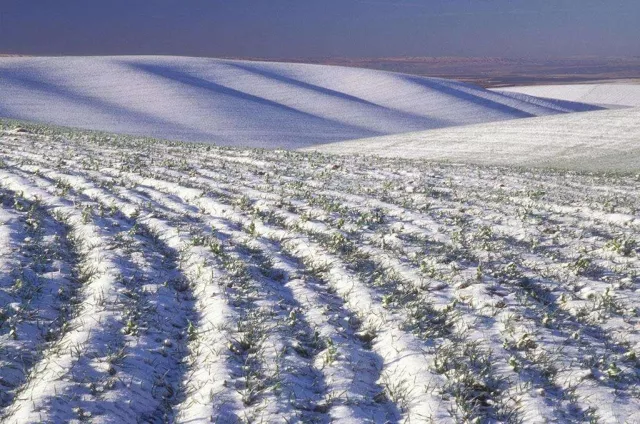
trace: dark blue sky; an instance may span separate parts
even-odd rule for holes
[[[0,53],[45,54],[168,54],[212,56],[278,57],[369,56],[485,56],[508,57],[554,57],[584,55],[607,56],[640,56],[640,0],[325,0],[319,1],[287,0],[0,0]]]

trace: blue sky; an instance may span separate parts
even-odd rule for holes
[[[514,57],[619,56],[640,56],[640,0],[325,0],[321,1],[285,0],[0,0],[0,53],[49,54],[172,54],[205,56],[294,57],[351,56],[355,57],[398,56],[481,56]]]

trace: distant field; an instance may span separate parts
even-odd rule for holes
[[[529,86],[493,89],[498,92],[518,98],[522,95],[597,105],[611,109],[578,114],[559,115],[505,122],[499,122],[385,136],[327,144],[305,149],[345,155],[361,154],[388,157],[407,158],[493,165],[553,168],[586,171],[640,172],[640,85],[617,83],[600,83],[596,84],[580,84]]]
[[[525,86],[501,88],[499,92],[508,93],[518,93],[540,97],[558,99],[570,101],[601,105],[607,107],[640,107],[640,84],[632,84],[619,82],[614,84],[601,82],[596,84],[549,85],[531,86]]]
[[[47,422],[101,422],[445,423],[640,422],[640,247],[640,180],[635,176],[438,164],[420,161],[271,150],[246,150],[145,139],[5,122],[0,127],[0,416],[4,423]]]
[[[500,122],[353,140],[316,146],[304,149],[344,155],[375,155],[385,157],[407,158],[493,165],[553,168],[586,171],[640,172],[640,108],[627,108],[566,115],[560,115],[505,122]]]
[[[112,57],[0,57],[0,117],[143,136],[226,145],[273,148],[296,148],[335,141],[511,119],[597,109],[588,105],[523,96],[517,98],[455,81],[406,75],[366,69],[317,65],[160,56],[116,56]]]
[[[473,83],[485,87],[495,87],[548,84],[559,84],[615,81],[640,82],[640,58],[572,58],[539,60],[531,59],[512,59],[484,57],[475,58],[453,57],[390,57],[386,58],[344,58],[300,59],[300,62],[369,68],[432,77],[440,77]]]

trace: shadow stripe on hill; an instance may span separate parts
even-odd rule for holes
[[[178,140],[205,142],[222,145],[274,148],[298,148],[347,140],[561,113],[588,109],[585,105],[556,105],[553,100],[544,100],[528,96],[508,96],[459,82],[372,70],[322,65],[256,62],[200,58],[157,56],[116,56],[112,57],[0,57],[0,111],[3,117],[112,132]]]

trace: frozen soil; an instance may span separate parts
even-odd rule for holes
[[[424,161],[231,148],[118,136],[4,122],[0,136],[0,416],[5,423],[46,422],[310,422],[623,423],[640,422],[640,195],[640,176],[431,163]]]

